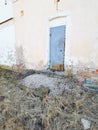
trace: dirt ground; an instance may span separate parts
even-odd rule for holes
[[[52,73],[44,73],[32,71],[25,71],[21,73],[16,72],[0,68],[0,130],[98,130],[98,95],[97,91],[92,91],[88,89],[86,89],[78,83],[76,77],[72,75],[67,77],[63,75],[56,75]]]

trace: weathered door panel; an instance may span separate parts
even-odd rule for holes
[[[50,28],[50,69],[63,71],[64,69],[64,55],[65,41],[65,26],[60,26],[56,27]]]

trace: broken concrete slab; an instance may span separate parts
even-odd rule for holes
[[[67,87],[66,83],[66,79],[59,76],[59,77],[54,76],[56,75],[52,76],[47,75],[49,74],[45,75],[47,74],[43,74],[39,73],[41,74],[36,74],[28,76],[20,81],[19,83],[30,88],[40,88],[40,86],[48,87],[50,89],[50,93],[52,94],[56,94],[61,92],[62,94],[62,92],[65,88],[65,85]]]

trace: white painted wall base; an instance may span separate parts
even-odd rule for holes
[[[9,22],[4,24],[0,26],[0,64],[5,64],[11,66],[14,64],[16,64],[15,51],[15,32],[14,25],[13,21],[11,21]]]

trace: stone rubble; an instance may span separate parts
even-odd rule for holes
[[[84,127],[84,130],[86,130],[90,129],[91,122],[83,118],[82,117],[81,121]]]

